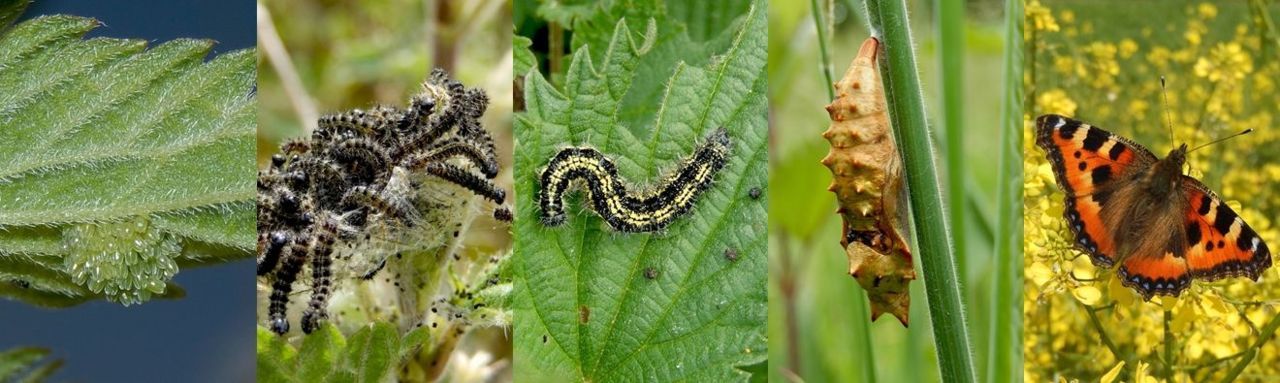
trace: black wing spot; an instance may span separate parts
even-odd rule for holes
[[[1095,168],[1092,172],[1092,184],[1096,186],[1096,185],[1100,185],[1105,183],[1111,179],[1111,169],[1110,165],[1105,165]]]
[[[1083,142],[1083,149],[1096,152],[1104,143],[1110,139],[1111,134],[1100,129],[1092,128],[1087,131],[1086,136]]]
[[[1237,238],[1236,244],[1239,249],[1248,251],[1252,249],[1252,242],[1257,235],[1248,225],[1244,225],[1241,233]]]
[[[1124,153],[1125,149],[1124,145],[1122,145],[1118,142],[1114,142],[1108,154],[1110,158],[1114,161],[1118,160],[1120,156]]]
[[[1188,225],[1186,231],[1189,246],[1193,246],[1199,243],[1202,238],[1202,235],[1199,223],[1193,222]]]
[[[1098,191],[1091,195],[1092,199],[1100,206],[1105,205],[1109,199],[1111,192],[1109,191]]]
[[[1065,123],[1062,127],[1058,128],[1059,134],[1061,138],[1066,139],[1070,139],[1074,136],[1076,132],[1081,126],[1080,122],[1068,119],[1064,119]]]
[[[1229,232],[1231,226],[1237,218],[1235,214],[1228,209],[1220,208],[1217,212],[1214,222],[1214,228],[1224,234]]]
[[[1212,200],[1208,195],[1202,195],[1200,206],[1197,212],[1200,216],[1205,216],[1209,213]]]

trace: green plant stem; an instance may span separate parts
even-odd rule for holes
[[[447,1],[438,1],[434,13],[435,18],[431,22],[435,31],[432,53],[432,65],[450,72],[454,72],[457,59],[457,43],[459,39],[457,35],[457,17],[454,13],[453,2]]]
[[[1037,93],[1037,65],[1036,58],[1039,47],[1039,42],[1036,29],[1032,28],[1028,31],[1030,35],[1026,43],[1022,44],[1026,49],[1023,66],[1025,72],[1029,72],[1023,80],[1023,88],[1026,96],[1023,100],[1023,107],[1024,113],[1029,113],[1033,116],[1036,116],[1038,112],[1035,107],[1035,100]],[[1017,17],[1023,17],[1023,14]]]
[[[982,198],[973,194],[968,194],[965,201],[968,206],[968,213],[972,213],[973,221],[977,225],[972,228],[980,238],[995,238],[996,232],[995,225],[997,224],[993,214],[994,207]],[[980,190],[976,182],[971,177],[965,180],[967,190]]]
[[[783,229],[778,234],[781,269],[778,283],[784,303],[785,311],[784,315],[787,345],[787,360],[784,368],[786,376],[800,376],[799,365],[800,361],[799,352],[799,332],[796,313],[795,292],[795,279],[792,269],[792,261],[790,246],[790,234]]]
[[[1238,361],[1221,381],[1225,383],[1234,381],[1252,361],[1256,356],[1259,349],[1267,342],[1274,339],[1277,328],[1280,328],[1280,314],[1272,317],[1268,323],[1259,331],[1258,339],[1245,352],[1243,357]]]
[[[548,48],[549,73],[548,77],[554,78],[554,76],[560,74],[563,66],[562,62],[565,51],[564,44],[563,28],[557,22],[549,22],[549,50]]]
[[[820,64],[821,70],[826,80],[826,84],[835,84],[828,49],[829,40],[827,35],[828,31],[828,26],[824,19],[822,11],[818,4],[818,0],[810,0],[811,12],[817,32],[821,63]],[[835,99],[834,86],[824,86],[828,94],[828,100]]]
[[[996,272],[993,293],[987,376],[987,382],[1007,382],[1020,380],[1022,376],[1022,325],[1023,221],[1023,207],[1022,96],[1022,33],[1023,13],[1021,1],[1007,1],[1005,10],[1004,85],[1005,92],[1003,100],[1000,168],[998,196],[998,219],[995,242],[995,258]]]
[[[946,382],[974,382],[975,378],[964,309],[951,246],[952,240],[948,227],[937,172],[934,167],[933,148],[926,119],[906,8],[905,0],[868,0],[866,4],[869,23],[874,35],[879,35],[884,51],[880,58],[888,109],[898,145],[903,156],[903,163],[916,236],[930,314],[938,356],[941,376]]]
[[[1098,333],[1101,341],[1108,350],[1112,353],[1114,358],[1118,360],[1129,362],[1126,358],[1123,357],[1116,346],[1111,340],[1097,315],[1095,309],[1081,303],[1089,317],[1091,325],[1093,326]]]
[[[957,261],[957,273],[962,278],[967,276],[965,214],[967,205],[964,203],[966,194],[965,177],[963,132],[964,48],[964,35],[965,5],[963,1],[943,0],[936,0],[939,41],[939,60],[941,68],[941,81],[943,104],[942,113],[946,143],[945,150],[947,174],[948,208],[950,215],[951,232],[954,236],[954,255]]]
[[[864,382],[876,382],[876,359],[873,351],[874,349],[871,339],[870,321],[864,321],[860,320],[855,322],[855,332],[860,338],[860,347],[863,351],[863,367],[861,373]],[[856,311],[866,313],[869,319],[870,308],[868,301],[862,294],[856,294],[853,300]]]
[[[1276,53],[1280,53],[1280,34],[1273,22],[1267,9],[1268,5],[1266,0],[1250,0],[1250,7],[1256,12],[1258,20],[1264,32],[1265,41],[1271,42]],[[1267,44],[1262,45],[1262,57],[1267,57]]]
[[[1163,312],[1164,350],[1163,360],[1165,365],[1165,379],[1170,380],[1173,378],[1174,369],[1173,368],[1173,351],[1175,340],[1172,335],[1170,324],[1172,321],[1172,312],[1167,310]]]

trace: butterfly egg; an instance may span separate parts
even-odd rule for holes
[[[66,252],[64,268],[74,282],[104,296],[109,300],[128,306],[148,301],[153,294],[163,293],[167,282],[176,274],[178,269],[174,258],[182,251],[176,238],[153,228],[147,217],[140,216],[118,222],[102,223],[85,223],[73,225],[62,233],[63,247]]]

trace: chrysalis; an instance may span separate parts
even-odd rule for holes
[[[875,38],[867,38],[843,79],[834,84],[838,97],[826,108],[833,123],[822,135],[832,145],[829,153],[821,162],[831,170],[834,181],[828,189],[836,194],[843,223],[841,245],[845,248],[850,264],[849,272],[867,292],[871,305],[873,321],[885,312],[894,314],[905,327],[908,323],[909,284],[915,277],[911,254],[902,236],[905,210],[901,163],[891,132],[881,81],[875,66],[878,42]]]

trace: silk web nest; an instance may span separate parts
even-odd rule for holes
[[[306,269],[310,270],[310,300],[301,315],[301,330],[310,334],[327,318],[326,303],[334,287],[334,270],[355,269],[354,277],[372,278],[387,261],[389,244],[417,242],[447,229],[438,226],[440,216],[451,216],[449,195],[456,198],[457,190],[495,202],[494,218],[510,222],[512,212],[503,205],[506,193],[492,182],[499,170],[492,138],[478,122],[489,102],[483,90],[468,89],[437,68],[405,109],[384,106],[325,116],[318,121],[318,127],[309,138],[285,142],[258,179],[258,218],[257,273],[270,284],[267,327],[278,335],[290,331],[286,312],[292,290]],[[367,267],[333,267],[335,262],[367,265]]]

